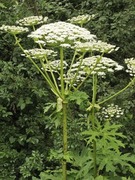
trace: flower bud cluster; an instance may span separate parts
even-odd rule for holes
[[[128,72],[131,76],[135,76],[135,58],[128,58],[126,59],[125,60],[126,65],[127,63],[127,68],[129,68],[125,71]]]
[[[34,49],[24,50],[24,53],[26,53],[21,55],[25,56],[29,56],[34,59],[43,59],[47,56],[56,56],[57,54],[55,51],[47,49],[42,49],[36,48]]]
[[[75,42],[75,46],[73,47],[77,50],[75,51],[81,52],[96,51],[104,53],[111,53],[112,51],[116,51],[119,49],[114,45],[112,45],[105,42],[103,42],[99,40],[100,41],[85,42],[79,42],[81,41]]]
[[[110,119],[111,118],[115,118],[113,117],[118,118],[119,118],[124,114],[124,110],[119,107],[118,105],[111,104],[106,107],[103,107],[101,111],[102,116],[101,114],[101,116],[104,118]]]
[[[43,19],[43,16],[28,16],[30,17],[26,17],[15,22],[18,24],[22,26],[32,26],[41,24],[47,22],[48,18],[49,17],[44,17]]]
[[[31,33],[31,34],[27,36],[37,40],[37,38],[44,40],[47,44],[52,45],[70,44],[74,44],[75,41],[80,40],[87,41],[91,41],[95,39],[96,37],[96,36],[92,34],[87,30],[78,26],[74,25],[70,23],[62,22],[54,22],[56,23],[52,23],[44,25],[43,25],[35,31]]]
[[[90,15],[86,14],[87,15],[80,15],[76,17],[70,18],[72,19],[68,19],[68,21],[74,24],[80,24],[81,25],[86,23],[91,20],[91,19],[95,17],[95,15],[94,14]]]
[[[18,34],[25,33],[29,31],[29,29],[27,28],[22,27],[18,26],[12,26],[6,25],[2,25],[0,28],[1,31],[3,31],[7,32],[11,34],[15,34],[13,35]]]

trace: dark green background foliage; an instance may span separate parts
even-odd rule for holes
[[[52,95],[46,84],[39,74],[36,71],[32,64],[28,62],[25,58],[20,57],[20,51],[16,46],[12,37],[0,32],[0,116],[0,165],[0,179],[4,180],[25,179],[29,179],[33,176],[37,177],[43,170],[52,169],[59,166],[58,159],[61,158],[57,155],[59,154],[58,149],[61,151],[61,139],[60,135],[61,131],[59,119],[59,115],[55,112],[55,103],[56,99]],[[0,25],[5,24],[13,25],[15,21],[25,16],[34,15],[39,15],[48,16],[50,22],[54,22],[58,20],[65,21],[69,18],[81,14],[96,14],[95,18],[86,25],[87,28],[101,40],[117,45],[120,49],[115,53],[114,53],[109,56],[121,64],[122,64],[125,57],[134,57],[135,55],[135,2],[134,0],[111,0],[107,1],[103,0],[87,0],[83,1],[79,0],[23,0],[13,0],[9,1],[1,0],[0,5]],[[134,88],[126,90],[122,95],[112,101],[125,109],[125,117],[119,121],[124,125],[122,132],[128,137],[125,139],[126,149],[123,151],[135,153],[135,118],[135,92]],[[86,128],[83,122],[85,116],[84,112],[86,101],[80,100],[79,104],[72,99],[73,103],[71,105],[72,108],[69,112],[69,124],[72,123],[72,128],[70,125],[69,130],[70,135],[69,140],[69,146],[71,150],[78,147],[82,148],[85,143],[79,133]],[[120,74],[118,73],[100,82],[98,90],[99,95],[99,99],[103,99],[103,96],[106,96],[117,91],[129,82],[129,77],[124,71]],[[90,88],[91,84],[90,80],[88,80],[83,88],[87,94],[91,97],[91,92]],[[25,39],[24,39],[23,43],[28,46]]]

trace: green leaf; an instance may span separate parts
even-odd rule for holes
[[[104,176],[100,176],[102,175],[98,176],[94,179],[97,180],[108,180],[108,178]]]
[[[46,106],[44,108],[44,113],[46,113],[50,110],[56,108],[56,103],[46,103]]]
[[[10,143],[14,143],[16,139],[16,137],[15,139],[12,135],[9,139]]]
[[[2,3],[0,3],[0,8],[6,8],[6,6]]]
[[[130,177],[126,178],[127,177],[122,177],[122,180],[131,180],[131,178]]]
[[[18,108],[19,106],[22,111],[25,107],[26,105],[26,104],[23,98],[21,97],[19,100],[18,105],[17,103]]]
[[[76,104],[80,105],[83,101],[87,100],[89,96],[84,92],[78,91],[74,91],[76,92],[73,92],[69,95],[68,100],[71,101],[75,101],[76,103]]]
[[[52,169],[51,173],[49,169],[48,171],[42,172],[41,171],[40,176],[41,180],[58,180],[62,179],[62,175],[61,174],[63,173],[59,172],[59,170],[55,171],[56,170],[53,171]],[[52,173],[54,174],[51,174]]]
[[[33,177],[32,176],[32,180],[41,180],[39,178]]]

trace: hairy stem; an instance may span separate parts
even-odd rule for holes
[[[63,79],[64,72],[63,68],[64,64],[63,62],[64,58],[63,49],[61,46],[60,51],[60,69],[61,67],[60,71],[60,75],[61,87],[61,94],[64,99],[65,94],[64,96],[64,77]]]
[[[65,158],[67,154],[67,146],[68,148],[67,141],[67,136],[68,138],[67,131],[67,102],[65,102],[67,101],[63,102],[63,155],[62,168],[63,180],[67,180],[67,163]]]
[[[63,180],[67,180],[67,162],[65,156],[66,158],[67,152],[67,136],[68,138],[67,129],[67,103],[65,97],[65,93],[64,80],[63,76],[64,74],[64,70],[63,65],[64,67],[63,59],[64,61],[64,54],[62,46],[60,49],[60,66],[61,64],[60,68],[61,66],[60,75],[61,88],[62,104],[62,111],[63,117],[62,121],[63,129],[63,155],[62,166],[62,170]]]
[[[97,75],[93,75],[93,90],[92,103],[92,127],[94,130],[95,126],[95,106],[96,102],[97,88]]]
[[[93,75],[93,90],[92,105],[92,128],[94,131],[95,127],[95,106],[96,102],[97,88],[97,75]],[[96,147],[96,142],[97,141],[93,140],[93,156],[94,168],[94,172],[93,173],[95,178],[97,175],[97,165],[96,150],[97,152]]]
[[[94,171],[93,175],[94,173],[94,178],[98,177],[97,176],[97,159],[96,150],[97,152],[96,146],[96,142],[97,141],[93,140],[93,155],[94,167]]]

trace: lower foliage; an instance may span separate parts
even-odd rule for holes
[[[81,149],[81,148],[75,151],[70,152],[68,153],[66,158],[69,164],[68,174],[67,176],[68,180],[83,180],[81,179],[90,180],[112,180],[116,179],[121,180],[131,180],[135,178],[135,156],[129,153],[122,153],[121,148],[125,147],[123,141],[126,137],[118,130],[123,126],[117,124],[113,124],[113,126],[109,121],[104,124],[106,125],[102,125],[99,123],[97,123],[97,128],[93,131],[92,129],[82,132],[83,137],[86,141],[87,145]],[[58,166],[57,169],[53,170],[49,169],[45,171],[40,173],[40,178],[33,177],[33,180],[45,180],[43,179],[50,180],[57,180],[62,179],[61,171]],[[95,178],[94,179],[93,173],[94,165],[93,156],[96,155],[96,160],[97,174]],[[94,140],[96,143],[96,152],[94,152],[92,146]],[[57,152],[54,157],[53,155],[54,161],[58,156]]]

